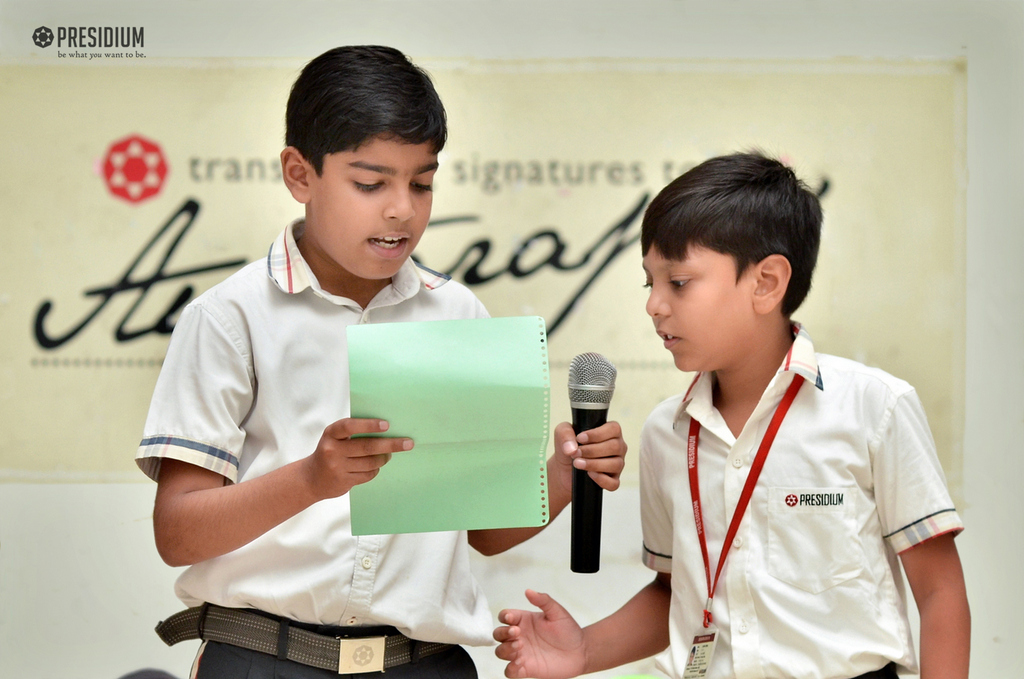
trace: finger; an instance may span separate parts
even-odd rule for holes
[[[414,443],[412,439],[404,438],[363,438],[337,441],[328,436],[321,440],[329,455],[353,459],[380,457],[384,459],[376,466],[379,466],[389,459],[391,454],[405,452],[413,449]]]
[[[613,476],[601,473],[588,472],[588,477],[592,479],[602,490],[614,491],[618,489],[620,485],[620,481],[617,475]]]
[[[576,435],[570,423],[566,422],[562,422],[555,427],[554,434],[554,444],[555,450],[567,455],[572,456],[576,454],[579,448]]]
[[[608,475],[613,477],[617,476],[623,471],[625,464],[624,458],[619,456],[609,456],[611,457],[589,458],[580,457],[573,460],[572,464],[574,468],[591,472]]]
[[[345,466],[348,473],[359,473],[376,475],[379,471],[391,458],[391,454],[382,454],[378,455],[364,455],[350,457]]]
[[[603,441],[580,444],[581,456],[589,458],[610,457],[623,457],[626,452],[626,445],[623,439],[619,438]],[[590,432],[583,432],[585,434]]]
[[[510,626],[501,626],[494,629],[492,633],[494,640],[500,642],[498,643],[510,642],[518,637],[519,628]]]
[[[415,442],[409,438],[366,438],[354,440],[344,445],[349,446],[346,454],[352,457],[365,456],[390,455],[392,453],[399,453],[412,450]]]
[[[588,446],[583,447],[580,454],[571,461],[575,468],[612,474],[620,472],[625,464],[625,452],[624,445],[616,449],[612,447],[601,450]]]
[[[587,457],[582,457],[572,460],[572,468],[579,469],[589,472],[594,479],[597,480],[597,475],[604,476],[608,479],[617,481],[618,477],[626,467],[626,452],[622,451],[620,454],[595,458]],[[592,451],[585,451],[585,453],[591,453]]]
[[[627,451],[627,446],[624,440],[620,437],[613,438],[599,441],[595,440],[580,445],[580,456],[590,459],[606,457],[611,458],[616,457],[621,458],[625,456]],[[589,431],[581,433],[580,437],[591,432]]]
[[[511,661],[515,660],[518,656],[519,652],[517,648],[510,642],[504,642],[495,647],[495,655],[502,660]]]
[[[621,426],[615,421],[610,421],[599,426],[580,433],[577,437],[577,441],[581,444],[590,444],[613,440],[622,438]]]
[[[566,424],[567,429],[563,430],[556,440],[556,448],[566,454],[576,458],[583,456],[590,458],[601,457],[623,457],[626,453],[627,448],[622,436],[620,424],[613,421],[596,428],[581,432],[570,440],[571,426]]]
[[[325,433],[334,438],[340,440],[348,439],[357,434],[379,434],[389,429],[389,423],[385,420],[370,418],[345,418],[334,422],[327,426]]]
[[[542,611],[545,617],[549,619],[561,615],[567,615],[567,613],[561,605],[546,593],[541,593],[527,589],[526,596],[531,603]]]
[[[523,658],[516,655],[508,664],[505,671],[505,676],[514,679],[521,679],[529,677]]]
[[[502,609],[498,615],[498,620],[506,625],[517,625],[520,623],[525,612],[521,610],[513,609]]]

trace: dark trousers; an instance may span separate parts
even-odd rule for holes
[[[853,679],[898,679],[896,664],[892,662],[878,670],[873,671],[859,676]]]
[[[471,657],[463,648],[456,646],[449,650],[421,658],[417,662],[395,666],[382,673],[377,672],[342,675],[335,672],[280,659],[275,656],[217,642],[207,642],[200,658],[196,658],[195,679],[337,679],[346,677],[350,679],[477,679],[478,675]]]

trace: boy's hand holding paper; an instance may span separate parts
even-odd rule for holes
[[[390,423],[389,436],[407,436],[415,441],[415,450],[394,456],[372,482],[356,486],[350,491],[353,535],[537,526],[545,525],[549,517],[546,470],[549,400],[549,381],[545,331],[542,318],[523,317],[349,326],[348,339],[352,416],[381,416]]]
[[[392,453],[411,450],[414,442],[410,439],[376,438],[353,438],[360,435],[386,432],[390,426],[385,420],[345,418],[332,423],[326,427],[314,453],[309,457],[307,466],[311,486],[319,499],[336,497],[348,492],[356,485],[369,481],[375,477],[383,465],[389,461]]]

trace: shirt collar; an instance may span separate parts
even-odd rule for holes
[[[812,340],[804,327],[800,323],[792,322],[792,329],[794,339],[792,344],[776,374],[777,378],[788,373],[799,374],[820,390],[824,390],[823,384]],[[675,417],[676,423],[688,412],[688,406],[698,395],[710,401],[714,376],[708,372],[701,372],[696,374],[684,395]]]
[[[281,290],[289,294],[298,294],[310,287],[319,296],[332,301],[341,299],[322,290],[314,275],[302,256],[297,244],[297,236],[300,238],[305,225],[304,220],[300,218],[288,225],[275,240],[270,247],[267,258],[268,275]],[[415,262],[411,258],[406,260],[393,278],[391,286],[401,300],[415,295],[421,288],[432,290],[444,285],[451,277],[432,270]]]

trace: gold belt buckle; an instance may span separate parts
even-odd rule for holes
[[[384,672],[384,662],[386,637],[368,637],[364,638],[340,638],[340,644],[338,674],[349,674],[373,672]]]

